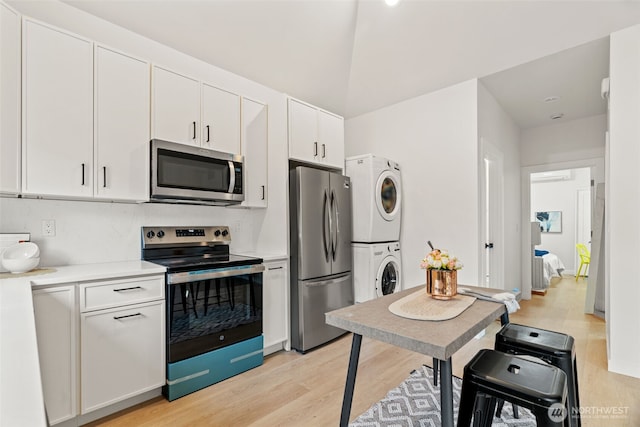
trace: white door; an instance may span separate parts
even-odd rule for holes
[[[591,235],[591,189],[579,189],[577,192],[576,226],[576,244],[579,243],[585,244],[590,251]],[[575,255],[575,269],[576,273],[580,264],[580,260],[577,254],[577,251],[574,251]]]
[[[205,148],[236,154],[240,154],[240,96],[206,84],[202,84],[202,116],[201,145]]]
[[[324,163],[340,168],[344,168],[344,122],[342,117],[336,116],[323,111],[318,111],[318,130],[319,160]]]
[[[482,173],[481,179],[482,185],[481,213],[482,217],[481,244],[482,258],[482,279],[480,283],[487,287],[503,289],[504,273],[504,250],[503,237],[504,233],[503,218],[503,155],[496,147],[483,138],[481,142],[483,152]]]
[[[23,193],[65,196],[92,196],[93,134],[93,47],[90,41],[66,32],[25,19],[23,30]]]
[[[152,122],[152,130],[153,138],[192,145],[200,145],[199,131],[200,109],[200,84],[197,80],[157,67],[153,67]]]
[[[149,162],[148,158],[149,146],[149,112],[150,108],[149,71],[148,63],[101,46],[96,46],[95,61],[95,162],[95,198],[142,201],[148,199]]]
[[[263,104],[243,97],[242,102],[242,146],[241,153],[244,157],[244,179],[245,199],[242,205],[253,207],[267,207],[267,193],[268,187],[267,183],[268,155],[268,119],[267,106]]]
[[[37,341],[45,405],[49,422],[53,425],[77,416],[77,365],[76,361],[77,349],[77,316],[75,300],[75,284],[72,285],[33,290],[33,300]]]
[[[317,162],[320,158],[320,149],[317,136],[318,132],[317,115],[317,110],[312,107],[295,100],[289,98],[289,144],[290,158],[305,161]]]

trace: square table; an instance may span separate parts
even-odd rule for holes
[[[451,356],[496,319],[500,318],[503,325],[509,322],[505,304],[477,299],[472,305],[455,318],[442,321],[413,320],[395,315],[388,310],[389,305],[397,300],[413,293],[425,290],[424,286],[418,287],[391,294],[372,300],[326,313],[326,323],[353,333],[353,337],[340,422],[341,427],[348,426],[362,337],[365,336],[433,357],[435,374],[440,366],[441,408],[442,427],[453,427],[453,404]],[[504,292],[504,290],[463,285],[458,285],[487,295]]]

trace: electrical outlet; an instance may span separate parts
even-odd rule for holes
[[[44,236],[48,236],[52,237],[55,236],[55,220],[42,220],[42,235]]]

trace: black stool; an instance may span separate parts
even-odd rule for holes
[[[566,413],[567,398],[566,377],[565,373],[556,367],[523,359],[494,350],[484,349],[479,351],[465,367],[464,372],[457,426],[470,426],[472,415],[474,419],[474,426],[490,426],[495,412],[496,399],[505,400],[531,410],[536,418],[537,426],[558,427],[568,424]]]
[[[570,426],[581,427],[581,422],[579,408],[578,378],[574,340],[572,336],[556,332],[515,324],[507,324],[496,334],[495,349],[509,354],[534,356],[564,371],[567,377],[568,401]],[[499,415],[502,406],[499,402],[497,415]]]

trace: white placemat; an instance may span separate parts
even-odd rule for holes
[[[403,317],[416,320],[427,320],[436,321],[447,320],[456,317],[473,304],[476,298],[459,294],[448,300],[439,300],[432,298],[422,287],[420,290],[402,298],[389,305],[389,310],[394,314]]]

